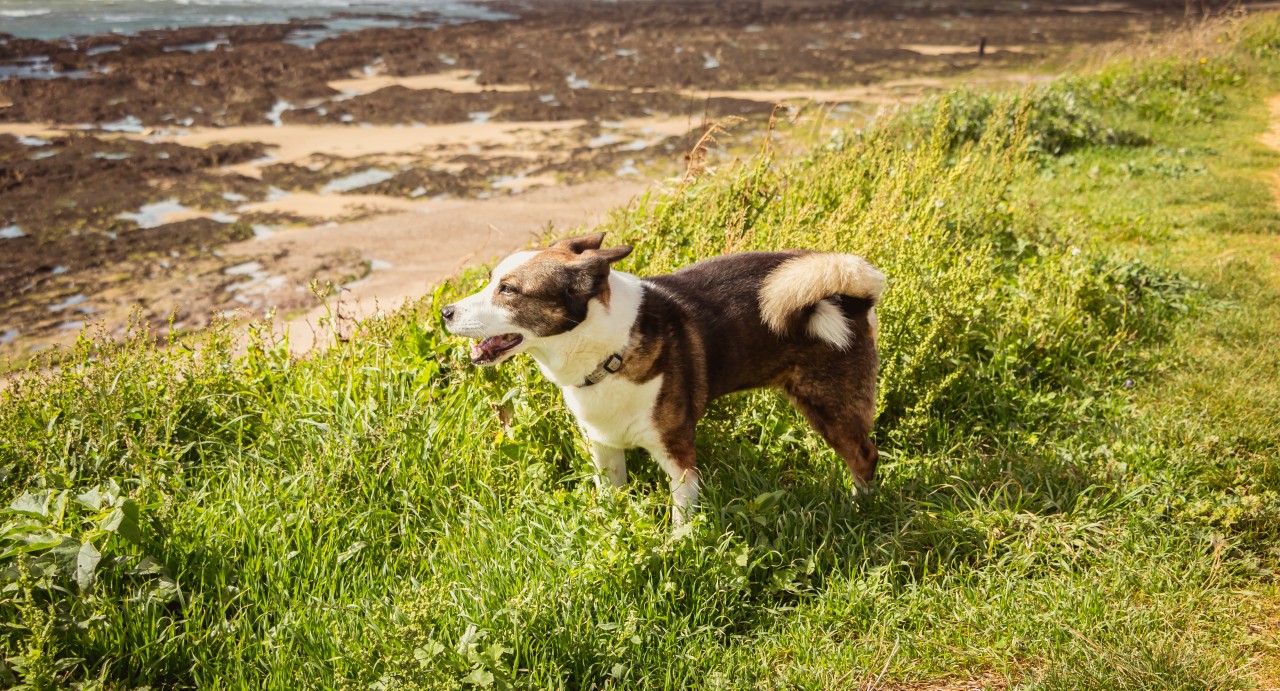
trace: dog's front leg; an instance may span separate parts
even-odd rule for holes
[[[698,500],[700,479],[695,466],[696,458],[694,443],[690,440],[686,443],[668,444],[663,447],[649,450],[651,454],[668,475],[672,499],[672,521],[674,525],[681,525],[688,519],[695,508]]]
[[[627,478],[625,451],[622,449],[610,447],[593,440],[590,443],[593,461],[596,471],[595,481],[598,489],[603,489],[603,479],[607,479],[610,485],[615,488],[619,488],[626,484]]]

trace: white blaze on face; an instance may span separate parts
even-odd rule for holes
[[[498,286],[504,277],[537,256],[538,252],[526,251],[514,254],[506,258],[493,270],[490,280],[480,291],[454,304],[455,314],[449,329],[454,334],[472,338],[486,338],[503,334],[519,333],[527,337],[534,335],[513,324],[511,313],[495,304],[493,300]]]

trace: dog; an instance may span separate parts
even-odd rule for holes
[[[701,261],[670,274],[642,279],[611,267],[632,252],[630,245],[602,249],[603,233],[563,239],[545,248],[515,253],[495,266],[484,289],[440,310],[448,332],[477,340],[470,350],[474,365],[495,365],[523,352],[532,356],[545,376],[559,387],[590,442],[597,485],[626,483],[625,449],[645,448],[670,477],[673,523],[683,523],[697,503],[700,482],[695,457],[695,426],[712,400],[733,392],[762,387],[779,388],[845,461],[859,490],[866,490],[875,476],[878,452],[870,437],[875,411],[878,361],[876,304],[885,287],[886,277],[863,257],[798,250],[730,254]]]

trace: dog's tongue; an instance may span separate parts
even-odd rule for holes
[[[490,337],[472,345],[471,353],[473,360],[487,360],[495,358],[503,352],[517,344],[521,338],[516,334],[506,334],[498,336]]]

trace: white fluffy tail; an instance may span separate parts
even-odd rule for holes
[[[793,317],[798,313],[813,306],[814,310],[806,326],[807,333],[840,349],[847,349],[852,343],[852,333],[846,319],[836,303],[827,299],[833,296],[849,296],[876,301],[885,288],[886,277],[863,257],[847,254],[814,254],[801,255],[785,261],[770,273],[761,287],[760,304],[762,319],[771,330],[780,335],[786,334]],[[875,328],[873,311],[869,318]]]

